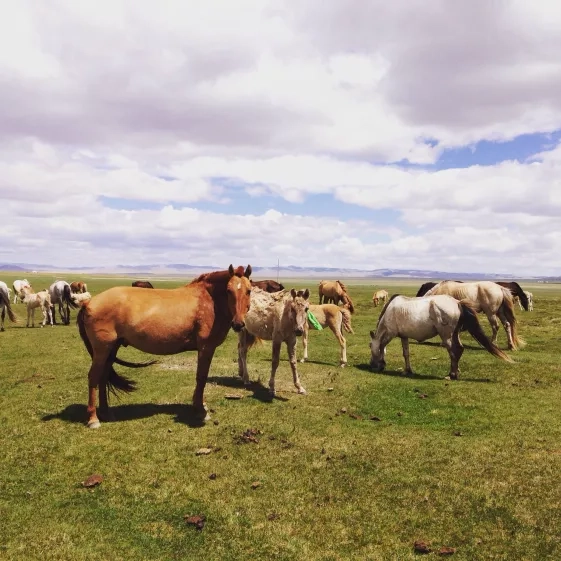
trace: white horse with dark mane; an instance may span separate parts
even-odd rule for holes
[[[257,340],[272,340],[272,359],[271,376],[269,382],[269,390],[271,395],[275,396],[275,376],[280,360],[280,353],[282,342],[286,343],[295,386],[300,394],[305,394],[306,392],[300,381],[297,369],[296,349],[297,337],[303,334],[308,320],[309,298],[309,291],[283,290],[279,292],[269,293],[255,286],[251,292],[251,302],[249,310],[245,317],[245,325],[238,335],[238,360],[239,374],[243,379],[245,386],[250,383],[247,367],[247,351],[254,345]]]
[[[73,301],[71,289],[69,283],[63,280],[60,280],[52,283],[48,290],[50,296],[53,321],[56,325],[56,320],[55,305],[58,304],[59,313],[61,317],[62,323],[68,325],[70,322],[70,308],[75,309],[79,307],[78,304]],[[66,305],[66,311],[65,308],[65,303]]]
[[[449,354],[451,363],[450,367],[449,378],[456,380],[459,375],[459,362],[464,350],[459,337],[460,331],[464,329],[493,356],[509,362],[514,362],[486,336],[477,318],[475,309],[469,304],[446,295],[428,296],[416,298],[394,295],[384,307],[379,318],[376,330],[370,332],[371,368],[383,371],[386,365],[385,357],[387,344],[395,337],[401,338],[406,373],[412,374],[409,356],[409,337],[421,342],[438,335]]]
[[[346,344],[346,340],[343,334],[343,328],[350,333],[354,333],[351,324],[351,312],[345,307],[341,307],[334,304],[322,304],[320,305],[310,305],[309,310],[313,315],[322,328],[329,327],[340,344],[340,366],[343,367],[347,364]],[[308,341],[310,326],[314,327],[310,320],[306,324],[303,336],[303,356],[300,362],[305,362],[308,358]]]
[[[11,307],[8,285],[4,282],[0,281],[0,302],[1,318],[0,331],[5,331],[4,323],[5,321],[6,309],[8,314],[10,321],[15,323],[18,321]]]
[[[516,350],[526,343],[517,335],[517,322],[514,312],[513,298],[510,290],[490,281],[471,282],[441,281],[429,290],[424,297],[444,294],[449,295],[460,301],[467,301],[478,312],[482,311],[487,316],[492,328],[492,342],[496,344],[499,327],[498,317],[503,325],[508,339],[508,350]]]

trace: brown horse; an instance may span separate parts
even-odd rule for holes
[[[70,284],[71,293],[75,294],[79,294],[87,292],[87,284],[82,281],[75,281]]]
[[[319,293],[319,304],[332,302],[337,305],[341,302],[348,308],[351,313],[354,313],[354,307],[345,285],[340,281],[329,281],[321,280],[318,287]]]
[[[199,414],[204,417],[205,413],[203,394],[215,349],[223,343],[231,326],[238,333],[245,325],[245,317],[250,305],[251,287],[249,279],[251,272],[250,264],[245,270],[240,265],[235,271],[231,264],[228,270],[203,274],[187,285],[174,289],[134,290],[130,287],[119,286],[111,288],[95,296],[89,302],[84,303],[78,315],[78,324],[80,335],[92,359],[89,376],[88,428],[98,428],[100,423],[96,413],[96,390],[99,385],[99,407],[101,413],[108,414],[107,390],[129,392],[135,389],[134,382],[116,373],[112,363],[134,368],[146,366],[155,362],[133,363],[117,358],[117,352],[121,346],[131,346],[145,352],[160,355],[176,354],[185,351],[198,351],[196,386],[193,397],[193,404]]]
[[[154,288],[152,284],[148,281],[133,281],[132,286],[133,287],[147,288],[152,289]]]
[[[281,284],[273,280],[252,281],[252,279],[251,283],[252,287],[256,287],[261,289],[269,293],[273,293],[278,292],[286,288]]]

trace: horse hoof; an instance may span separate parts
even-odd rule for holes
[[[303,388],[299,388],[298,390],[298,394],[305,395],[307,394],[306,390]]]
[[[342,368],[343,368],[348,364],[346,363],[341,363],[340,366]]]
[[[305,361],[305,359],[300,359],[299,361],[300,363],[304,363]]]
[[[88,422],[87,427],[90,429],[96,429],[100,428],[101,424],[98,419],[94,421]]]

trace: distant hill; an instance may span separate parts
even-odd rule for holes
[[[255,277],[276,279],[278,274],[279,278],[299,278],[297,277],[334,279],[341,278],[362,278],[366,279],[385,278],[442,279],[475,280],[492,280],[522,278],[530,278],[547,282],[559,282],[561,277],[522,277],[509,274],[487,273],[457,273],[442,271],[410,269],[362,269],[319,267],[305,267],[289,265],[283,266],[278,270],[276,266],[252,266]],[[169,264],[157,264],[78,267],[20,263],[0,263],[0,271],[21,271],[25,273],[38,272],[59,272],[95,274],[119,274],[129,276],[174,275],[195,276],[207,271],[219,270],[225,265],[197,265],[177,263]]]

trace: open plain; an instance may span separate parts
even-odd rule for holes
[[[534,312],[516,311],[526,348],[509,353],[516,363],[507,365],[485,352],[465,333],[460,381],[445,380],[450,360],[437,339],[424,344],[410,343],[413,376],[404,376],[400,341],[395,339],[388,347],[386,372],[369,372],[369,330],[374,329],[382,307],[372,307],[371,296],[377,287],[412,296],[423,281],[347,281],[356,309],[352,322],[355,334],[347,334],[349,367],[338,368],[339,347],[331,331],[310,331],[309,362],[297,365],[308,396],[295,393],[284,345],[277,377],[277,398],[270,402],[267,391],[271,352],[270,342],[250,350],[248,364],[253,386],[246,390],[237,375],[237,335],[232,331],[215,356],[205,394],[212,420],[197,427],[191,411],[196,353],[158,357],[159,363],[140,371],[116,368],[137,381],[137,392],[110,399],[117,420],[93,431],[85,428],[89,358],[76,328],[76,310],[69,326],[25,328],[25,306],[14,305],[20,324],[7,323],[0,336],[0,559],[82,560],[257,559],[302,560],[381,560],[418,558],[413,543],[424,540],[435,558],[442,547],[454,548],[453,559],[561,559],[561,485],[561,285],[520,283],[534,294]],[[130,283],[132,279],[83,277],[93,295],[111,286]],[[311,288],[311,302],[317,303],[317,280],[280,281],[288,288]],[[36,291],[45,288],[56,279],[53,275],[27,275]],[[119,350],[120,357],[140,361],[149,357],[129,348]],[[190,279],[149,280],[157,287],[184,285]],[[101,484],[86,489],[82,483],[94,473],[102,477]],[[188,516],[204,516],[203,528],[185,522]],[[0,278],[9,285],[23,274],[1,273]],[[506,337],[501,327],[498,346],[506,349]],[[491,333],[486,317],[479,316],[485,331]]]

